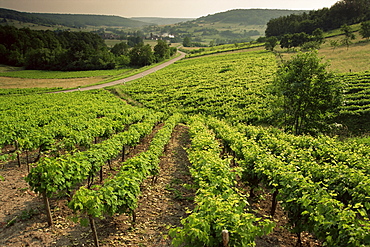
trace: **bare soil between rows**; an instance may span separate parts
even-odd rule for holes
[[[19,88],[52,88],[56,87],[67,88],[71,88],[82,87],[101,82],[105,78],[101,77],[82,78],[60,79],[36,79],[18,78],[4,77],[0,77],[0,88],[4,89]]]
[[[193,199],[195,195],[195,191],[183,188],[183,184],[192,184],[192,179],[188,169],[191,165],[188,160],[186,150],[190,143],[187,126],[181,124],[176,127],[161,159],[160,166],[160,172],[155,183],[150,177],[141,186],[142,192],[139,199],[138,207],[135,211],[137,216],[136,223],[132,222],[131,216],[121,215],[96,220],[96,225],[99,238],[100,246],[146,246],[150,247],[161,246],[172,246],[168,232],[171,227],[181,226],[181,219],[187,217],[187,212],[194,208]],[[43,201],[39,196],[29,189],[24,179],[27,174],[27,169],[25,165],[19,168],[16,162],[9,162],[0,171],[0,175],[4,177],[4,181],[0,181],[1,190],[0,205],[0,246],[94,246],[90,227],[84,227],[72,221],[71,217],[76,216],[67,206],[67,198],[54,199],[50,201],[54,223],[53,227],[48,227]],[[288,221],[286,215],[279,205],[274,219],[277,223],[273,233],[255,240],[258,247],[284,247],[297,246],[297,237],[286,229]],[[258,199],[250,202],[253,208],[261,215],[268,215],[271,205],[271,195],[265,191],[261,189]],[[161,126],[157,126],[151,135],[143,139],[139,145],[134,148],[130,149],[126,158],[130,158],[140,152],[146,150],[155,132]],[[302,240],[303,246],[322,246],[310,234],[302,234]],[[104,166],[104,179],[116,172]],[[112,166],[118,168],[121,160],[117,159]],[[244,188],[246,192],[249,188]]]

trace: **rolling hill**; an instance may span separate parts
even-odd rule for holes
[[[152,25],[152,23],[147,23],[140,21],[122,17],[117,16],[97,15],[68,14],[61,14],[39,13],[29,13],[6,9],[0,8],[0,19],[21,21],[21,22],[38,24],[43,25],[61,25],[69,27],[78,27],[93,26],[98,27],[103,26],[126,27],[130,27],[134,28],[141,27],[147,25]]]
[[[292,14],[299,14],[305,12],[305,10],[289,10],[267,9],[235,9],[228,11],[205,16],[192,20],[150,30],[146,30],[150,33],[170,33],[177,37],[181,37],[182,38],[176,41],[178,42],[185,37],[191,37],[193,41],[199,44],[207,45],[211,42],[215,44],[235,43],[246,42],[250,41],[264,35],[267,24],[271,19]]]
[[[235,9],[231,10],[201,17],[195,20],[189,22],[198,24],[203,23],[203,24],[208,23],[230,23],[228,24],[234,23],[246,25],[266,25],[269,20],[277,17],[284,16],[292,14],[300,14],[308,10],[292,10],[270,9]]]
[[[195,19],[193,18],[170,18],[152,17],[132,17],[130,19],[142,22],[149,23],[156,25],[169,25],[178,23],[182,22],[191,21]]]

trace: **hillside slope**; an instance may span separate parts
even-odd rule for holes
[[[235,9],[228,11],[205,16],[189,21],[163,27],[161,30],[156,29],[146,30],[150,33],[170,33],[177,37],[181,37],[176,41],[179,42],[186,37],[191,37],[194,42],[208,45],[211,41],[213,45],[224,44],[231,44],[235,43],[248,42],[261,36],[264,36],[266,25],[270,19],[291,14],[299,14],[304,12],[304,10],[296,10],[250,9]]]
[[[132,17],[131,20],[142,21],[140,22],[150,23],[156,25],[169,25],[193,20],[195,18],[169,18],[151,17]]]
[[[213,23],[217,22],[230,23],[235,23],[247,25],[265,25],[270,19],[282,16],[293,14],[300,14],[307,11],[303,10],[292,10],[270,9],[236,9],[223,12],[205,16],[190,22],[195,23]]]
[[[61,14],[39,13],[31,13],[21,12],[13,10],[8,9],[0,8],[0,18],[5,19],[14,20],[31,23],[49,25],[61,25],[71,27],[98,26],[107,26],[130,27],[139,27],[147,25],[151,24],[143,22],[118,16],[96,15],[69,14]]]

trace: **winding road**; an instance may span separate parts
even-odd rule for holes
[[[186,54],[184,52],[178,51],[180,54],[180,56],[158,65],[143,72],[126,78],[111,82],[92,86],[84,87],[85,88],[73,89],[65,90],[54,92],[55,93],[69,92],[82,91],[92,90],[96,89],[100,89],[105,87],[112,86],[120,84],[123,84],[130,81],[138,79],[155,72],[168,66],[184,58]]]

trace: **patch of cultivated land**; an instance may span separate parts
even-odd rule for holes
[[[62,79],[36,79],[16,78],[4,77],[0,77],[0,82],[1,88],[7,89],[12,88],[52,88],[56,87],[69,88],[81,87],[97,83],[104,79],[101,77],[82,78]]]
[[[188,170],[189,165],[186,150],[190,143],[187,126],[181,124],[176,127],[161,159],[160,166],[160,173],[155,183],[150,177],[141,185],[142,191],[136,211],[137,216],[136,223],[132,222],[131,216],[122,215],[96,220],[97,230],[101,246],[171,246],[171,240],[168,236],[168,229],[175,226],[181,226],[180,220],[186,217],[188,210],[193,210],[194,206],[193,202],[194,192],[183,187],[183,183],[192,184],[192,179]],[[75,215],[66,205],[68,201],[67,198],[62,198],[51,200],[51,205],[54,222],[53,227],[48,227],[42,200],[38,195],[28,189],[28,185],[23,178],[28,173],[25,165],[19,168],[15,161],[4,165],[1,174],[5,180],[0,182],[2,190],[0,217],[1,226],[0,231],[0,246],[93,246],[93,242],[90,227],[84,227],[75,223],[70,218]],[[256,240],[257,246],[263,247],[272,246],[295,246],[297,238],[286,229],[287,217],[279,206],[275,218],[277,225],[273,233]],[[261,189],[258,197],[250,202],[258,214],[268,215],[271,204],[271,196]],[[125,158],[129,158],[147,149],[151,139],[160,126],[157,126],[151,135],[143,139],[139,145],[131,149]],[[302,234],[303,246],[321,246],[309,234]],[[114,174],[115,170],[104,167],[104,178]],[[117,160],[113,162],[113,167],[118,168],[120,162]],[[244,188],[241,182],[239,187]],[[249,187],[244,189],[249,192]]]

